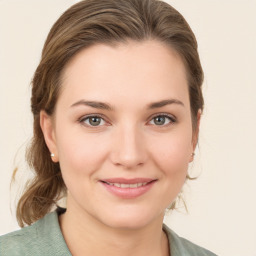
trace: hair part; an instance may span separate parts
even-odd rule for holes
[[[51,29],[44,45],[40,62],[35,72],[32,82],[31,108],[34,119],[33,137],[31,143],[27,149],[26,159],[30,167],[35,173],[34,179],[29,182],[24,193],[18,202],[16,216],[20,226],[29,225],[46,215],[66,192],[66,188],[62,178],[59,164],[52,162],[40,125],[40,111],[44,110],[49,115],[53,115],[58,97],[61,91],[61,79],[63,71],[69,61],[83,49],[99,43],[111,45],[119,43],[126,43],[129,39],[140,42],[146,40],[156,40],[165,44],[175,50],[182,59],[186,68],[188,85],[193,129],[197,126],[197,114],[199,110],[203,110],[204,103],[201,88],[203,81],[203,73],[197,49],[197,41],[189,25],[180,13],[168,4],[162,1],[156,0],[84,0],[74,5],[61,15]]]

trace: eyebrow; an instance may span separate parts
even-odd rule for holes
[[[106,110],[111,111],[115,110],[114,109],[111,105],[103,102],[95,101],[91,101],[81,100],[71,105],[71,107],[79,106],[81,105],[88,106],[93,108]],[[163,107],[167,105],[173,104],[177,104],[183,106],[184,106],[184,103],[179,100],[175,99],[166,99],[168,100],[163,100],[158,102],[154,102],[147,105],[147,109],[154,109]]]
[[[168,100],[164,100],[157,102],[152,103],[148,105],[149,110],[150,109],[153,109],[163,107],[167,105],[173,104],[177,104],[183,106],[184,106],[184,103],[182,101],[175,99],[166,99]]]
[[[93,101],[92,101],[81,100],[71,105],[71,107],[79,106],[81,105],[88,106],[93,108],[107,110],[112,111],[115,109],[108,104],[103,102]]]

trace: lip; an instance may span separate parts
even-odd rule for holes
[[[135,178],[131,179],[121,178],[112,178],[108,179],[100,180],[100,182],[107,191],[116,196],[120,198],[127,199],[131,199],[136,198],[141,196],[150,190],[157,181],[156,179],[144,178]],[[144,185],[137,187],[125,187],[125,188],[112,185],[111,184],[111,183],[128,184],[135,184],[144,183]]]
[[[140,183],[148,183],[152,181],[154,181],[154,179],[146,178],[134,178],[130,179],[122,178],[108,178],[110,179],[105,179],[101,180],[102,182],[113,183],[131,184]]]

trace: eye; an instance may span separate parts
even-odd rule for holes
[[[91,116],[85,117],[80,120],[80,123],[84,124],[88,126],[94,126],[92,127],[101,126],[107,123],[105,121],[101,116],[94,115],[96,116]]]
[[[166,114],[160,114],[162,115],[158,115],[152,118],[149,123],[154,125],[161,126],[168,125],[168,124],[176,122],[175,118]]]

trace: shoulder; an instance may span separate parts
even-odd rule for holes
[[[173,231],[167,226],[164,223],[163,228],[163,229],[166,233],[168,237],[171,253],[171,255],[176,256],[215,256],[217,255],[213,253],[208,250],[201,247],[191,242],[184,238],[180,237]]]
[[[3,255],[19,255],[22,253],[26,254],[26,249],[28,246],[34,248],[36,245],[37,239],[36,234],[36,230],[34,226],[35,225],[27,227],[26,227],[22,229],[5,235],[0,237],[0,254]]]
[[[43,218],[36,222],[32,225],[10,233],[0,237],[0,255],[3,256],[11,255],[13,256],[26,255],[30,256],[39,255],[71,255],[68,250],[61,232],[58,221],[58,217],[56,211],[48,214]]]

